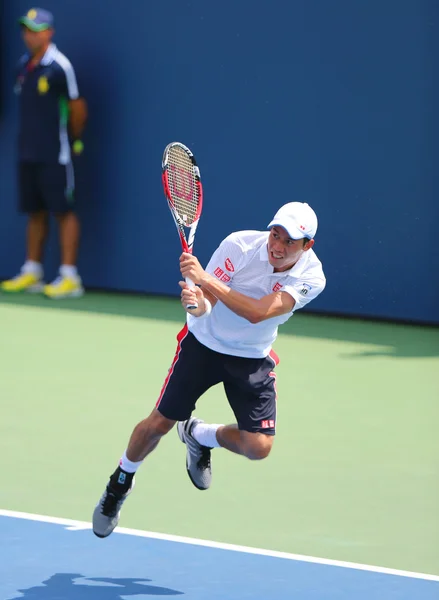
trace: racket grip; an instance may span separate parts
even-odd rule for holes
[[[187,283],[190,288],[195,288],[195,284],[193,282],[190,278],[185,278],[186,283]],[[198,304],[196,303],[189,305],[186,306],[186,309],[191,310],[198,308]]]

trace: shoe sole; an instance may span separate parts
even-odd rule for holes
[[[37,284],[24,289],[18,290],[8,290],[1,288],[1,292],[8,294],[23,294],[27,293],[32,294],[37,294],[42,292],[46,284],[44,283],[40,283],[42,284]]]
[[[43,295],[50,300],[60,300],[72,298],[78,298],[83,296],[84,294],[84,289],[79,289],[67,294],[56,296],[52,296],[45,294]]]
[[[209,489],[210,488],[201,487],[194,481],[188,467],[188,461],[186,456],[186,467],[188,476],[192,483],[197,489],[201,491],[205,491]],[[184,438],[184,430],[185,428],[182,421],[177,424],[177,429],[178,435],[181,441],[186,445]],[[181,422],[181,427],[180,425]],[[188,453],[188,448],[187,451]]]
[[[104,539],[110,535],[111,535],[112,532],[111,532],[107,535],[106,536],[104,535],[99,534],[95,531],[93,530],[94,535],[100,539]]]
[[[116,525],[108,534],[104,535],[97,533],[93,527],[93,522],[92,525],[92,530],[95,536],[101,539],[105,539],[105,538],[110,536],[119,525],[120,518],[120,514],[122,507],[122,505],[119,511],[119,516],[118,521]],[[127,498],[132,492],[136,484],[135,479],[134,477],[131,487],[128,492],[124,501],[124,503]],[[95,510],[99,507],[100,503],[100,501],[97,506],[96,505]]]

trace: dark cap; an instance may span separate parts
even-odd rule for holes
[[[19,20],[20,24],[35,32],[43,31],[48,29],[53,28],[54,23],[54,19],[52,14],[48,11],[44,9],[38,8],[33,8],[28,11],[26,15],[22,16]]]

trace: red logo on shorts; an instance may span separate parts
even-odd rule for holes
[[[228,271],[230,272],[234,272],[234,268],[233,264],[229,258],[227,258],[225,262],[225,266]]]
[[[278,281],[273,287],[272,289],[274,293],[275,292],[276,292],[280,290],[283,286]]]
[[[221,279],[221,277],[224,273],[224,271],[219,267],[217,267],[214,272],[214,274],[217,278]]]
[[[271,429],[275,427],[275,421],[273,420],[263,420],[261,423],[261,427],[262,429],[266,429],[271,428]]]

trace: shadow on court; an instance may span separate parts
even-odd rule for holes
[[[18,591],[23,595],[10,600],[118,600],[122,598],[148,595],[159,596],[165,596],[182,595],[182,592],[164,587],[149,585],[150,579],[138,578],[140,579],[126,578],[85,577],[81,574],[59,573],[52,576],[40,585]]]
[[[344,355],[344,358],[364,358],[380,356],[387,357],[428,357],[439,356],[439,327],[394,323],[322,315],[303,312],[296,315],[280,328],[280,334],[308,338],[348,342],[378,346],[384,346],[383,350],[360,350]],[[53,308],[71,311],[88,312],[125,317],[172,321],[179,327],[184,321],[184,315],[178,298],[148,295],[98,292],[88,292],[83,298],[58,301],[49,300],[39,295],[22,294],[16,295],[0,294],[0,304],[37,307],[49,310]]]

